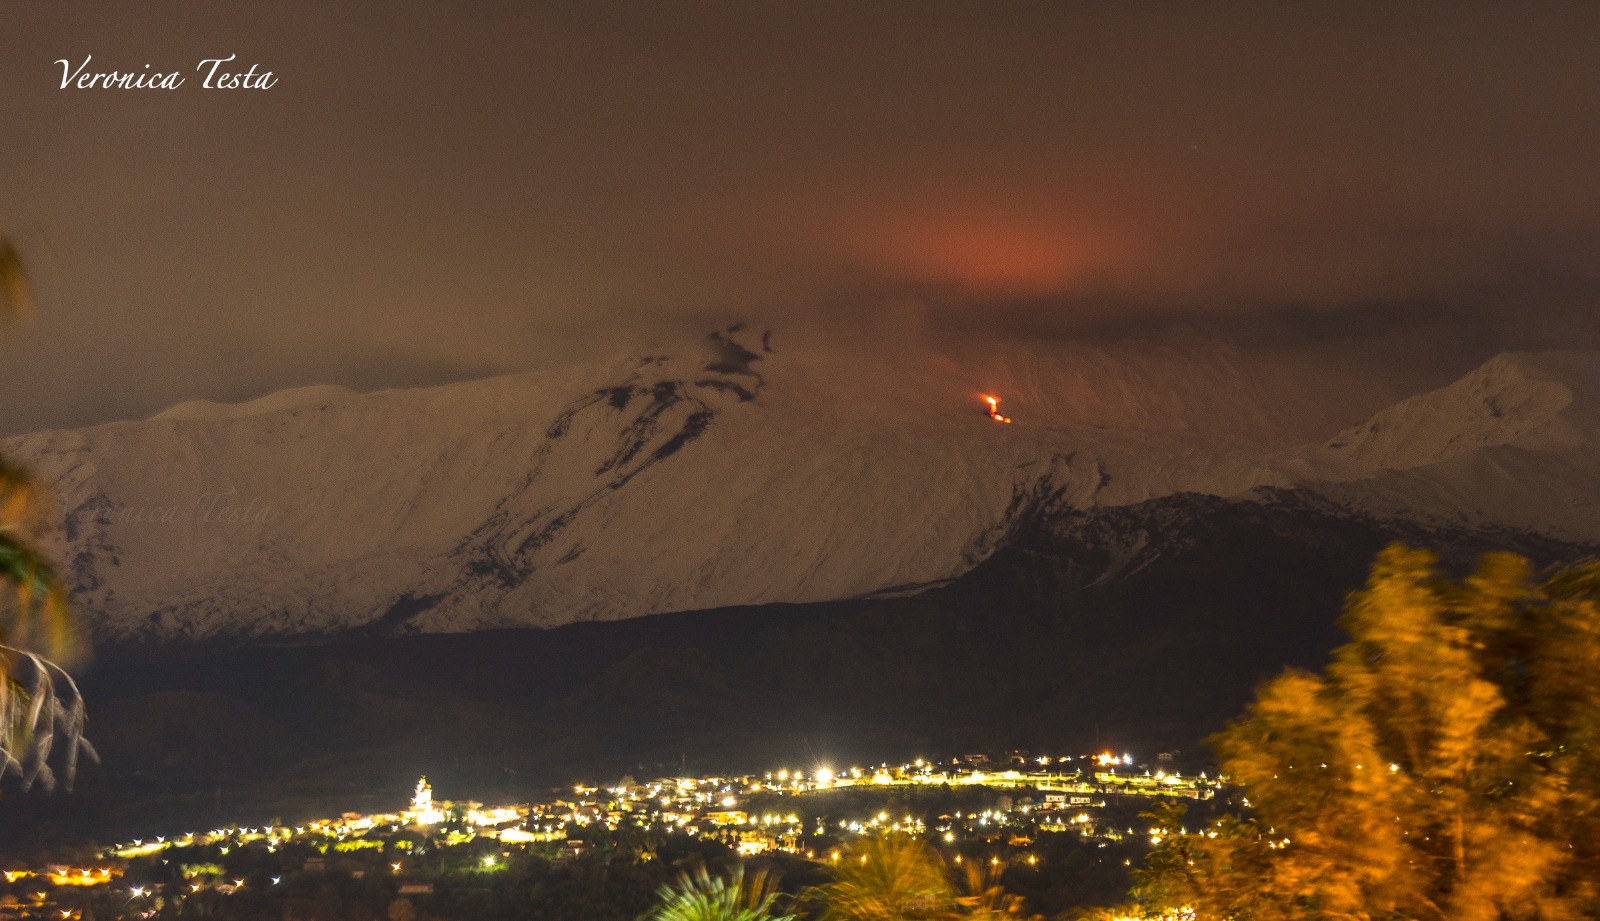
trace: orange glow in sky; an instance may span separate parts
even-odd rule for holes
[[[911,280],[952,283],[969,290],[1006,294],[1031,294],[1073,285],[1117,255],[1109,237],[1024,216],[932,214],[859,221],[850,244],[875,269]]]

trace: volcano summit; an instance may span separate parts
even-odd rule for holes
[[[996,427],[982,393],[952,369],[865,390],[825,352],[775,349],[772,337],[731,330],[669,353],[634,354],[589,367],[363,395],[337,387],[303,387],[237,405],[187,402],[148,419],[8,438],[0,450],[29,464],[65,498],[59,536],[77,601],[100,639],[331,635],[346,631],[451,632],[558,624],[737,606],[834,601],[918,592],[963,576],[1030,522],[1061,520],[1189,494],[1247,504],[1291,496],[1337,514],[1433,531],[1523,533],[1583,547],[1600,544],[1600,356],[1569,353],[1501,355],[1452,385],[1402,402],[1319,444],[1285,445],[1266,437],[1244,376],[1199,357],[1232,387],[1203,400],[1130,360],[1087,381],[1083,369],[1039,355],[1005,397],[1018,422]],[[1102,417],[1089,419],[1079,409],[1093,402]]]

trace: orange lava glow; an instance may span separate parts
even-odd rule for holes
[[[996,421],[1009,424],[1013,420],[998,411],[999,398],[991,395],[983,395],[983,400],[988,404],[987,415]]]

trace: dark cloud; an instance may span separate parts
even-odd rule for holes
[[[9,10],[0,38],[0,118],[12,128],[0,150],[0,224],[26,251],[41,290],[38,322],[0,345],[0,386],[28,396],[0,407],[0,432],[145,414],[184,398],[234,399],[279,386],[330,381],[368,389],[573,362],[682,330],[703,333],[739,319],[821,335],[902,329],[954,361],[979,360],[984,336],[1082,344],[1222,337],[1271,374],[1334,382],[1309,388],[1330,419],[1456,374],[1502,348],[1594,347],[1600,208],[1600,80],[1591,45],[1600,15],[1594,4],[971,3],[643,4],[619,3],[302,3],[25,4]],[[280,84],[265,93],[142,93],[58,90],[60,57],[129,69],[178,66],[228,52],[276,71]]]

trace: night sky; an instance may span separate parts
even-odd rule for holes
[[[646,3],[32,2],[7,3],[0,25],[0,229],[19,244],[36,279],[38,316],[0,341],[0,433],[144,416],[185,398],[243,399],[285,386],[331,382],[368,390],[566,364],[740,319],[883,349],[963,357],[1019,338],[1042,348],[1135,342],[1228,343],[1264,374],[1298,378],[1319,412],[1342,419],[1454,377],[1508,348],[1600,348],[1600,56],[1600,6],[1593,3]],[[174,92],[61,89],[60,57],[93,70],[182,71],[186,84]],[[196,63],[228,53],[275,75],[267,91],[202,89]]]

